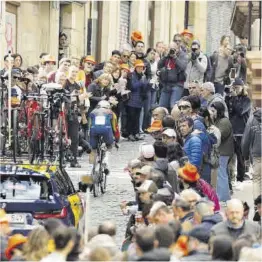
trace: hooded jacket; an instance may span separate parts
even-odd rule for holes
[[[171,254],[169,250],[166,248],[156,248],[152,250],[144,253],[144,254],[137,259],[137,261],[170,261]]]
[[[247,159],[250,155],[254,157],[261,157],[261,140],[262,136],[261,129],[261,125],[262,109],[260,108],[253,113],[248,120],[242,139],[242,152],[243,156]]]
[[[228,118],[229,117],[228,108],[223,97],[221,96],[222,95],[217,93],[213,95],[208,99],[207,103],[207,107],[210,107],[213,103],[217,102],[221,102],[224,105],[225,109],[225,116]]]
[[[243,135],[245,127],[251,111],[251,101],[249,97],[240,95],[242,96],[235,96],[231,97],[229,101],[228,100],[229,116],[233,129],[234,136],[235,135]]]

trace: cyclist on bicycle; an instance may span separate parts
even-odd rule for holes
[[[117,122],[117,118],[115,114],[111,109],[110,102],[103,100],[98,103],[96,108],[90,113],[90,119],[89,123],[90,127],[90,144],[92,148],[92,152],[91,154],[95,159],[95,154],[97,147],[99,137],[102,137],[106,145],[109,150],[111,149],[114,142],[114,136],[116,143],[119,141],[120,135]],[[108,166],[108,152],[107,150],[104,160],[105,169],[105,173],[107,174],[109,173]],[[91,157],[89,162],[92,162],[92,157]]]

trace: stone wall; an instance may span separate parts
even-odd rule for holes
[[[234,5],[234,1],[208,1],[207,6],[207,24],[206,47],[206,52],[209,54],[218,49],[220,41],[221,36],[224,35],[228,35],[232,37],[231,39],[233,39],[233,34],[231,33],[230,26],[230,20]]]

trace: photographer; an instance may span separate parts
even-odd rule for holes
[[[161,91],[159,105],[163,107],[172,109],[175,104],[182,96],[184,83],[186,79],[185,71],[187,64],[187,57],[186,53],[181,50],[176,42],[171,42],[169,47],[169,51],[168,55],[161,59],[158,63],[158,73],[160,81],[163,87]]]
[[[242,79],[244,83],[246,83],[246,79],[247,67],[245,56],[245,51],[244,47],[240,46],[237,46],[232,55],[233,55],[233,60],[234,66],[236,69],[236,77]]]
[[[199,83],[203,83],[204,77],[204,73],[206,72],[207,66],[207,58],[202,52],[200,49],[200,43],[198,40],[194,40],[192,43],[191,48],[191,53],[189,62],[187,65],[186,70],[187,80],[186,78],[185,88],[188,88],[188,84],[192,82],[193,80],[197,80]]]
[[[241,142],[245,127],[251,111],[251,101],[249,97],[244,83],[240,78],[236,78],[234,82],[232,87],[231,96],[228,96],[226,101],[228,106],[229,114],[229,118],[233,128],[234,142],[234,149],[237,159],[237,180],[241,182],[244,180],[245,172],[245,164],[241,148]]]

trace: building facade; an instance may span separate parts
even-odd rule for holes
[[[230,29],[230,19],[233,8],[232,2],[228,1],[181,1],[99,1],[84,0],[86,1],[0,1],[0,53],[1,59],[9,50],[19,53],[23,56],[25,66],[37,64],[40,53],[47,52],[58,57],[59,39],[59,32],[63,32],[68,36],[65,48],[66,56],[79,58],[83,55],[92,54],[98,62],[109,58],[112,50],[120,49],[122,45],[130,40],[130,35],[133,30],[140,30],[143,34],[146,47],[153,47],[159,41],[169,44],[175,33],[181,33],[186,26],[201,43],[202,50],[209,54],[218,48],[220,37],[224,34],[231,35],[234,43],[234,36]],[[1,60],[1,67],[4,62]]]

